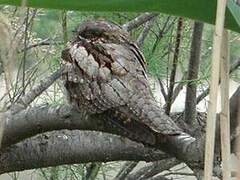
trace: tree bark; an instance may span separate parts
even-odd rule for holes
[[[47,133],[33,137],[17,144],[4,149],[0,153],[0,174],[8,172],[18,171],[37,168],[67,164],[95,162],[103,162],[123,160],[150,161],[158,160],[166,157],[166,155],[160,151],[155,149],[145,147],[141,144],[128,139],[113,135],[99,132],[79,131],[78,130],[72,131],[62,130],[64,131],[56,131]]]
[[[198,78],[199,64],[200,60],[201,44],[202,35],[203,29],[204,24],[201,22],[195,22],[194,25],[192,40],[190,56],[188,68],[188,75],[187,80],[190,80],[187,84],[186,91],[185,108],[185,112],[184,114],[185,118],[185,122],[189,123],[187,124],[192,124],[196,122],[196,118],[197,114],[196,108],[197,102],[196,103],[197,84],[193,81]]]
[[[165,111],[167,115],[169,115],[171,110],[172,100],[173,91],[175,82],[175,78],[177,66],[179,53],[180,49],[181,36],[182,30],[182,25],[183,21],[182,18],[179,18],[177,27],[177,31],[176,40],[174,56],[173,58],[172,69],[170,77],[170,87],[169,85],[167,100],[166,105],[166,109]]]
[[[33,168],[45,167],[53,165],[58,165],[67,163],[76,163],[106,160],[104,161],[116,160],[147,160],[151,161],[160,159],[159,157],[153,158],[155,152],[161,152],[154,149],[145,147],[140,143],[133,142],[137,152],[135,150],[131,150],[131,154],[126,155],[118,154],[121,147],[132,148],[132,144],[128,144],[129,140],[124,141],[127,138],[120,138],[115,140],[115,136],[108,134],[107,141],[112,141],[106,145],[100,146],[98,142],[105,143],[103,138],[105,135],[101,137],[93,130],[103,131],[116,134],[125,135],[119,128],[113,127],[109,121],[105,121],[106,116],[104,115],[93,116],[87,117],[66,104],[56,107],[50,106],[29,108],[7,118],[6,123],[6,127],[3,138],[3,147],[0,157],[0,173],[9,172],[26,169]],[[191,167],[197,167],[201,169],[203,160],[203,147],[204,139],[198,139],[194,141],[189,136],[185,138],[176,136],[165,138],[166,137],[160,138],[159,143],[156,147],[176,157],[180,160],[185,162]],[[234,128],[237,122],[237,115],[236,113],[238,108],[237,104],[240,97],[240,86],[231,98],[230,109],[231,127]],[[89,130],[93,131],[84,135],[82,131],[66,131],[70,140],[65,142],[60,138],[60,140],[56,137],[64,137],[62,132],[56,132],[51,135],[47,134],[40,135],[23,141],[25,139],[47,131],[60,130],[62,129],[67,129],[72,130],[74,129]],[[139,137],[152,135],[148,130],[143,128],[138,131],[138,126],[136,129],[132,129]],[[147,159],[140,157],[129,157],[142,152],[149,148],[151,158]],[[115,153],[119,155],[119,159],[117,159],[115,154],[109,159],[103,156],[100,151],[102,150],[106,152],[105,156],[108,155],[108,149],[110,149],[113,154]],[[78,151],[91,152],[92,159],[85,160],[85,155],[80,156]],[[161,157],[166,158],[166,154],[161,153]],[[15,145],[11,145],[21,141],[22,142]],[[122,143],[118,148],[119,141]],[[98,137],[101,139],[96,139],[95,135]],[[63,149],[64,153],[59,150]],[[88,150],[92,148],[92,152]],[[97,159],[100,157],[104,159]],[[112,117],[107,114],[108,117]],[[74,135],[71,137],[71,133]],[[80,157],[77,159],[74,157]]]

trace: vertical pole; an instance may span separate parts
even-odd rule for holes
[[[211,69],[211,79],[209,99],[208,106],[207,124],[206,133],[205,155],[204,174],[204,180],[211,180],[213,167],[214,147],[215,143],[215,139],[216,119],[216,113],[218,89],[219,75],[220,66],[221,52],[222,37],[224,26],[225,14],[226,4],[226,0],[218,0],[217,5],[217,9],[215,25],[215,30],[213,42],[212,68]]]
[[[236,142],[236,149],[235,149],[237,157],[238,157],[238,160],[240,158],[239,154],[240,150],[240,139],[238,135]],[[237,176],[237,180],[240,180],[240,170],[239,172],[240,168],[240,161],[238,161],[238,167]],[[240,110],[239,108],[237,113],[238,127],[240,124]],[[237,106],[240,106],[240,99],[239,97],[237,104]]]
[[[231,176],[230,163],[230,125],[229,104],[229,56],[228,35],[228,31],[224,30],[222,42],[221,61],[221,107],[220,120],[221,140],[221,148],[222,162],[222,166],[223,180],[229,180]]]

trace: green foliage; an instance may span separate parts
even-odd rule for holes
[[[140,0],[136,1],[132,0],[106,0],[102,1],[90,0],[54,0],[27,0],[27,6],[38,8],[45,8],[64,9],[69,10],[92,11],[127,11],[132,12],[153,11],[157,11],[159,12],[177,16],[181,16],[209,23],[214,24],[215,20],[216,8],[217,0],[173,0],[170,2],[167,0]],[[237,23],[240,21],[240,16],[237,12],[240,8],[234,5],[233,4],[233,0],[229,0],[228,7],[226,14],[226,27],[234,31],[240,32],[240,29]],[[21,5],[22,0],[0,0],[0,4]]]
[[[240,29],[240,8],[234,1],[230,0],[228,0],[227,3],[227,5],[230,11],[235,19],[239,26]]]

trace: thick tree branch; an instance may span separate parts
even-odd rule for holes
[[[158,16],[159,13],[143,13],[132,20],[122,25],[122,28],[127,31],[130,31],[135,28],[138,27],[148,21],[154,17]]]
[[[33,135],[47,131],[62,129],[72,129],[91,130],[95,130],[107,132],[124,136],[128,136],[132,133],[131,139],[135,136],[145,142],[155,142],[154,146],[167,152],[186,162],[193,162],[194,166],[199,164],[194,164],[195,161],[202,161],[203,150],[202,141],[196,141],[192,138],[183,134],[179,136],[164,137],[156,137],[153,132],[149,131],[149,129],[141,126],[135,122],[135,124],[127,124],[123,130],[120,129],[125,125],[119,126],[114,126],[107,118],[111,118],[110,114],[98,115],[88,117],[70,108],[63,105],[56,108],[52,107],[32,108],[27,109],[20,112],[12,117],[8,117],[6,125],[6,129],[5,133],[3,137],[2,146],[6,147],[10,145]],[[129,131],[127,134],[124,132]]]
[[[142,144],[134,142],[125,138],[119,137],[114,135],[97,132],[79,131],[78,130],[72,131],[63,130],[65,131],[58,131],[47,133],[33,137],[3,150],[0,153],[0,174],[8,172],[19,171],[29,169],[67,164],[80,163],[93,162],[97,161],[100,162],[104,162],[121,160],[152,161],[166,158],[165,154],[160,151],[145,147]]]
[[[103,131],[121,135],[122,136],[127,136],[123,132],[130,128],[136,136],[144,139],[145,136],[154,138],[153,134],[142,126],[140,129],[136,123],[136,128],[131,129],[131,124],[125,127],[126,129],[122,131],[111,123],[107,117],[111,118],[111,114],[100,115],[96,115],[88,117],[82,113],[78,112],[72,108],[66,105],[62,105],[58,107],[44,106],[46,107],[29,108],[7,118],[5,131],[3,138],[4,153],[7,153],[8,146],[24,139],[43,132],[61,129],[71,129],[94,130]],[[201,139],[194,141],[190,138],[190,139],[177,136],[169,137],[163,137],[157,140],[160,142],[155,146],[165,151],[185,162],[189,165],[195,167],[202,168],[203,142]],[[231,99],[231,119],[233,123],[238,121],[234,120],[235,116],[234,112],[238,107],[236,103],[240,96],[240,86]],[[4,160],[5,158],[13,164],[16,162],[26,161],[25,157],[28,161],[32,159],[20,155],[18,160],[14,159],[7,159],[13,156],[11,155],[0,156]],[[26,154],[30,153],[32,146],[25,144],[34,144],[34,139],[24,141],[22,146],[26,148],[20,151]],[[51,144],[51,149],[62,149],[55,144]],[[42,167],[41,161],[36,163],[34,167]],[[77,152],[68,151],[72,155]],[[116,143],[113,138],[112,145]],[[55,162],[57,165],[62,162]],[[19,153],[14,151],[14,155]],[[26,168],[25,164],[22,169]],[[41,157],[44,159],[49,157]],[[52,164],[48,164],[45,166],[49,166]],[[9,171],[15,171],[13,170],[6,170]]]

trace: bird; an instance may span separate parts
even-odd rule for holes
[[[122,121],[127,123],[133,120],[143,124],[149,128],[154,132],[166,136],[172,136],[181,134],[182,130],[174,123],[170,117],[165,114],[152,95],[150,85],[148,79],[146,67],[146,62],[143,54],[138,47],[130,37],[129,33],[122,29],[120,25],[106,20],[86,20],[78,26],[74,32],[73,38],[68,42],[65,48],[62,52],[62,64],[67,71],[63,74],[64,85],[66,89],[69,103],[79,109],[91,114],[98,114],[103,113],[109,110],[113,110],[115,116],[121,117]]]

